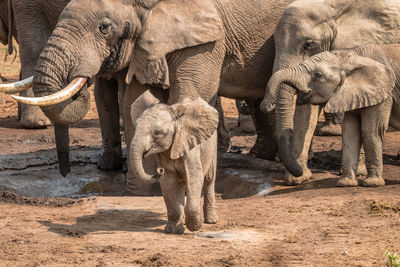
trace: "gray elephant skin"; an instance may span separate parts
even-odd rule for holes
[[[370,0],[299,0],[290,4],[285,10],[277,26],[274,34],[276,49],[274,65],[274,72],[284,68],[294,67],[309,57],[324,51],[349,48],[365,44],[381,44],[396,43],[400,41],[400,2],[387,0],[380,1]],[[316,125],[320,107],[311,105],[299,105],[294,111],[294,102],[296,91],[288,84],[282,84],[277,95],[275,111],[278,146],[280,158],[289,172],[285,174],[284,180],[286,184],[291,185],[299,184],[312,177],[307,165],[308,153],[311,141]],[[273,98],[268,91],[261,105],[261,109],[267,111]]]
[[[338,182],[338,186],[357,186],[358,182],[356,178],[358,164],[358,160],[361,144],[364,146],[366,163],[368,174],[366,179],[361,182],[363,186],[383,186],[385,182],[382,176],[383,162],[382,158],[384,135],[388,125],[400,130],[400,44],[379,45],[371,44],[356,47],[352,49],[319,53],[295,67],[278,71],[272,77],[268,85],[269,91],[273,95],[282,83],[290,84],[297,90],[302,102],[318,105],[323,104],[326,112],[344,112],[342,152],[342,176]]]
[[[136,176],[146,182],[155,182],[159,179],[168,214],[168,222],[165,228],[166,233],[184,233],[184,222],[189,230],[196,231],[202,227],[202,219],[200,206],[202,188],[204,188],[204,219],[206,223],[216,223],[218,218],[215,209],[215,195],[214,188],[216,173],[218,112],[206,102],[200,98],[193,100],[186,99],[172,105],[160,104],[158,100],[148,90],[131,105],[131,118],[135,127],[134,136],[130,146],[130,151],[128,161]],[[155,154],[158,172],[154,174],[147,174],[143,165],[143,158]],[[184,214],[181,212],[184,206]]]
[[[57,22],[59,15],[70,0],[54,0],[50,1],[38,0],[2,0],[0,3],[0,41],[4,44],[11,43],[9,39],[13,37],[17,40],[19,47],[21,66],[20,78],[25,79],[33,75],[34,68],[42,50]],[[20,112],[21,126],[25,128],[42,128],[51,124],[49,120],[38,107],[25,105],[22,104]],[[30,89],[21,93],[24,96],[33,96],[33,91]],[[9,11],[9,5],[13,8]],[[12,30],[9,30],[11,24]]]
[[[218,95],[234,98],[262,99],[268,79],[272,73],[274,50],[273,31],[284,9],[290,1],[274,0],[234,0],[230,1],[210,0],[191,0],[185,1],[171,0],[159,1],[155,0],[107,1],[72,0],[60,15],[59,21],[42,52],[35,70],[33,89],[36,97],[47,96],[58,92],[76,77],[95,78],[95,91],[96,103],[99,113],[103,142],[105,151],[100,165],[106,169],[121,159],[121,143],[118,119],[118,99],[116,95],[119,86],[127,84],[124,99],[123,113],[126,132],[126,139],[128,146],[132,138],[129,134],[132,124],[129,118],[130,104],[147,89],[156,89],[155,95],[168,104],[173,104],[187,97],[193,98],[200,97],[213,106]],[[82,119],[87,112],[90,100],[85,90],[81,90],[77,95],[62,102],[51,106],[42,107],[45,114],[58,125],[68,125]],[[265,153],[270,152],[270,158],[274,158],[276,146],[268,136],[264,139],[271,143]],[[67,147],[65,142],[57,142],[57,146]],[[268,134],[272,136],[271,128],[266,128]]]

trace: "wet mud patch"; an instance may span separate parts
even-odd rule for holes
[[[1,193],[0,198],[0,202],[28,205],[37,206],[63,207],[66,207],[76,205],[80,205],[88,201],[91,201],[95,199],[93,198],[82,199],[60,198],[31,198],[22,196],[8,191],[5,191]]]

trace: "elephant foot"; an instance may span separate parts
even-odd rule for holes
[[[50,120],[46,117],[40,109],[39,107],[28,107],[30,108],[25,108],[22,110],[20,122],[23,128],[32,129],[41,129],[51,125],[51,124]]]
[[[316,131],[316,135],[321,136],[341,136],[342,134],[342,129],[340,124],[337,124],[333,122],[328,122],[324,124]]]
[[[311,179],[312,175],[311,171],[307,168],[309,167],[303,167],[303,175],[299,177],[296,177],[291,174],[287,171],[285,172],[284,179],[284,183],[285,185],[294,186],[299,185],[310,179]]]
[[[202,223],[201,216],[199,215],[195,216],[186,216],[185,221],[186,226],[189,230],[193,232],[195,231],[199,231],[202,226]]]
[[[102,156],[97,164],[97,168],[101,170],[106,170],[104,171],[112,170],[116,170],[121,169],[124,163],[124,160],[119,156],[118,156],[113,152],[108,152],[104,151]]]
[[[249,155],[259,158],[267,160],[274,161],[278,151],[276,143],[273,140],[265,141],[265,139],[257,137],[256,143],[250,151]]]
[[[245,115],[239,114],[238,123],[238,127],[241,133],[255,133],[256,131],[255,125],[254,125],[252,117],[249,115]]]
[[[340,178],[337,183],[337,186],[342,187],[353,187],[358,186],[358,182],[357,179],[353,178],[345,177],[341,178]]]
[[[362,181],[361,185],[367,187],[373,187],[384,186],[385,184],[385,180],[383,178],[374,176],[376,177],[369,177]]]
[[[207,224],[216,224],[218,220],[218,216],[215,210],[216,209],[206,209],[205,212],[205,217],[204,222]]]
[[[166,233],[175,234],[183,234],[185,230],[184,226],[182,222],[180,223],[176,223],[168,221],[167,225],[166,225],[164,230]]]

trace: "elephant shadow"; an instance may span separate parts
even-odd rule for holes
[[[78,217],[75,224],[59,224],[48,221],[37,221],[42,225],[46,226],[50,231],[62,236],[77,237],[82,237],[89,233],[98,232],[105,232],[109,234],[116,231],[139,232],[160,232],[161,230],[154,228],[167,224],[166,220],[162,219],[163,215],[162,213],[155,213],[155,212],[137,209],[134,210],[130,209],[98,209],[95,214]]]

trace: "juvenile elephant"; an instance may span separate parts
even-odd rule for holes
[[[16,87],[11,84],[7,85],[0,85],[0,92],[17,92],[28,88],[29,89],[20,93],[24,96],[33,96],[32,85],[32,81],[28,78],[33,75],[33,71],[40,54],[57,22],[59,15],[70,0],[54,0],[50,1],[38,0],[0,0],[0,41],[4,44],[8,44],[12,48],[12,36],[16,39],[19,45],[21,66],[20,79],[27,79],[24,83],[16,83]],[[42,128],[50,125],[50,121],[38,107],[21,104],[20,117],[22,127],[27,128]]]
[[[264,95],[266,83],[271,74],[275,49],[272,34],[278,20],[289,1],[275,0],[166,0],[162,1],[158,0],[72,0],[61,14],[57,25],[42,52],[36,68],[33,85],[36,98],[18,99],[26,103],[41,105],[44,112],[66,136],[68,125],[82,119],[88,110],[89,102],[88,94],[77,86],[84,84],[87,78],[95,78],[95,94],[102,132],[103,143],[105,149],[101,164],[104,168],[121,159],[121,143],[118,119],[118,101],[115,93],[120,85],[127,83],[124,100],[124,116],[129,116],[130,104],[147,89],[166,89],[168,104],[173,104],[187,97],[193,98],[200,97],[213,106],[218,95],[232,98],[253,99],[259,103]],[[265,130],[257,136],[263,144],[262,154],[264,158],[274,159],[276,148],[272,138],[272,132],[269,127],[258,127]],[[129,128],[133,127],[129,118],[124,117],[125,129],[129,132]],[[63,141],[57,142],[57,147],[67,147],[67,138]],[[72,91],[60,90],[73,81],[76,86],[67,87]],[[128,146],[132,138],[128,133],[126,139]]]
[[[365,44],[384,44],[400,42],[400,2],[388,0],[377,1],[373,0],[297,0],[289,5],[285,10],[275,30],[274,36],[276,51],[274,65],[274,72],[286,68],[296,66],[307,58],[324,51],[350,48]],[[278,144],[280,158],[289,172],[284,177],[285,183],[289,185],[297,185],[310,178],[312,174],[307,166],[308,152],[320,110],[319,106],[301,105],[293,109],[296,92],[289,84],[282,84],[277,95],[275,113]],[[267,100],[272,99],[268,92],[260,107],[265,111],[269,105]]]
[[[129,164],[137,177],[147,182],[155,182],[159,179],[168,214],[168,222],[165,228],[165,232],[180,234],[184,232],[184,219],[188,230],[195,231],[200,229],[202,225],[200,203],[202,188],[204,188],[204,217],[206,223],[216,223],[218,218],[215,209],[215,197],[214,188],[216,173],[218,112],[200,98],[193,100],[186,99],[173,105],[159,104],[159,100],[147,91],[131,105],[131,116],[135,129],[128,159]],[[157,173],[153,175],[147,174],[143,166],[143,159],[151,155],[155,155],[157,166]],[[181,214],[183,206],[185,213]],[[185,206],[185,192],[187,200]]]
[[[273,103],[281,84],[289,84],[297,91],[301,102],[324,106],[324,110],[331,113],[338,112],[344,113],[343,127],[342,158],[342,176],[338,182],[338,186],[357,186],[358,182],[356,179],[359,153],[361,144],[364,146],[366,163],[368,174],[362,185],[367,186],[381,186],[386,183],[382,177],[383,165],[382,155],[384,134],[389,124],[400,130],[400,44],[378,45],[374,44],[360,46],[351,49],[320,53],[312,57],[295,67],[280,70],[273,75],[267,87],[273,99],[268,102]],[[272,109],[273,105],[268,108]]]

